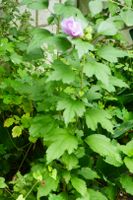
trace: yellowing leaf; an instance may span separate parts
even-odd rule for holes
[[[22,133],[22,127],[20,126],[15,126],[12,130],[12,135],[15,139],[15,137],[19,137]]]
[[[7,118],[4,122],[4,127],[9,127],[14,123],[15,119],[13,118]]]

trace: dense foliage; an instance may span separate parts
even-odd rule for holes
[[[54,11],[48,19],[48,23],[52,25],[56,25],[56,34],[42,28],[30,26],[30,16],[28,12],[20,13],[19,9],[20,5],[13,0],[2,0],[0,3],[0,23],[1,27],[0,34],[0,115],[1,122],[0,130],[0,199],[35,200],[103,200],[132,199],[133,195],[133,113],[132,105],[133,99],[133,69],[132,65],[133,52],[122,33],[125,28],[133,26],[133,5],[132,0],[117,1],[109,0],[94,0],[88,1],[88,13],[84,15],[78,8],[74,7],[73,2],[69,0],[64,3],[58,3],[54,5]],[[72,16],[81,23],[84,29],[84,36],[74,38],[62,32],[61,27],[61,21]],[[37,10],[47,8],[48,4],[48,0],[31,1],[33,0],[24,0],[21,2],[29,8]]]

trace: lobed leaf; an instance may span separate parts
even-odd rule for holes
[[[86,142],[93,151],[99,154],[105,158],[105,162],[106,162],[117,167],[121,166],[123,164],[121,156],[119,149],[116,145],[112,143],[110,139],[103,135],[98,134],[94,134],[92,135],[91,135],[86,138]]]

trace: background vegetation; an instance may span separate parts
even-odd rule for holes
[[[0,7],[0,84],[0,118],[1,122],[0,131],[0,200],[12,199],[23,200],[40,200],[104,200],[133,199],[133,109],[132,105],[133,101],[133,55],[132,46],[129,45],[121,33],[123,29],[133,27],[133,5],[132,0],[117,1],[109,0],[92,0],[87,3],[88,7],[86,12],[82,12],[73,5],[73,1],[68,0],[64,4],[60,2],[54,5],[54,11],[48,19],[48,24],[56,24],[56,33],[52,33],[44,28],[34,27],[30,26],[30,14],[26,11],[20,14],[19,7],[21,5],[13,0],[0,0]],[[84,36],[81,38],[71,38],[61,32],[60,23],[63,19],[71,16],[80,21],[84,29]],[[29,8],[37,10],[48,8],[48,0],[42,0],[36,1],[28,0],[24,0],[20,3],[24,4]]]

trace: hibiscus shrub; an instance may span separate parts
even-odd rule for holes
[[[0,44],[0,57],[1,61],[0,74],[1,133],[0,142],[0,170],[1,174],[0,181],[0,199],[5,200],[9,199],[24,200],[106,200],[133,199],[133,179],[132,175],[133,171],[133,114],[132,105],[133,95],[132,91],[133,85],[133,71],[132,64],[133,52],[131,48],[132,41],[127,40],[124,29],[128,26],[128,29],[133,26],[133,3],[129,0],[122,1],[102,0],[90,0],[88,4],[88,13],[82,13],[79,9],[74,6],[70,0],[60,3],[55,4],[53,12],[48,19],[48,25],[56,27],[56,31],[49,31],[47,28],[33,27],[29,24],[30,21],[28,12],[21,14],[18,9],[20,5],[17,2],[14,6],[14,1],[8,1],[12,4],[9,9],[7,2],[3,0],[1,4],[3,14]],[[31,9],[39,10],[47,8],[49,0],[41,1],[22,0],[21,2]],[[7,17],[7,12],[12,8],[10,14],[10,18]],[[8,23],[8,27],[7,34],[5,31]]]

